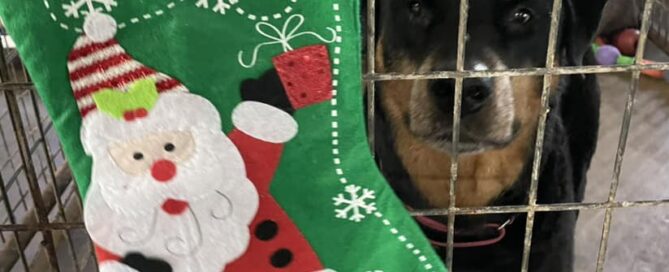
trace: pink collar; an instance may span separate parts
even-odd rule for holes
[[[512,224],[516,217],[517,216],[512,216],[502,224],[490,223],[485,225],[486,228],[493,229],[497,231],[498,235],[494,238],[483,240],[468,242],[454,242],[453,247],[456,248],[467,248],[482,247],[492,245],[497,243],[505,237],[506,233],[505,229],[508,225]],[[447,225],[436,220],[429,218],[425,216],[415,216],[415,219],[423,226],[438,232],[448,233],[448,229]],[[429,239],[432,245],[437,246],[446,247],[448,243],[433,240]]]

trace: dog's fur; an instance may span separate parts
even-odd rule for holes
[[[461,132],[458,148],[459,168],[456,189],[456,204],[460,207],[477,207],[491,205],[527,205],[537,126],[540,119],[543,76],[523,76],[464,80]],[[378,160],[382,170],[398,195],[409,206],[415,208],[448,208],[453,110],[453,80],[408,80],[378,83],[379,95],[375,139]],[[599,90],[594,75],[572,75],[552,78],[543,153],[539,174],[538,203],[557,203],[580,202],[583,197],[587,172],[596,144],[599,114]],[[380,72],[417,73],[455,69],[459,0],[383,0],[378,8],[377,67]],[[498,70],[512,68],[543,67],[545,63],[552,1],[540,0],[470,0],[465,68],[471,70]],[[536,213],[530,259],[530,271],[572,271],[573,238],[577,212]],[[564,0],[555,59],[557,64],[564,66],[593,64],[590,45],[606,0]],[[507,235],[501,242],[485,247],[454,249],[454,271],[516,271],[520,269],[526,216],[519,213],[515,223],[507,227]],[[480,228],[486,223],[502,223],[512,215],[457,216],[456,229],[473,234],[465,239],[483,239],[491,235]],[[445,234],[428,233],[432,238],[441,239]],[[530,14],[530,20],[522,21],[524,14]],[[481,95],[481,91],[490,90],[489,96]]]

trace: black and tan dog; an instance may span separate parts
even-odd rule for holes
[[[456,202],[458,207],[476,207],[492,205],[527,205],[535,139],[541,108],[540,98],[544,78],[540,76],[522,76],[473,79],[464,79],[462,100],[459,169],[456,190]],[[392,81],[380,82],[375,139],[378,160],[385,175],[401,199],[412,208],[448,208],[454,91],[454,81],[449,79]],[[539,172],[538,203],[568,203],[582,201],[587,173],[596,144],[599,114],[599,91],[594,75],[553,76],[549,103],[551,107],[546,128],[543,157]],[[381,0],[378,9],[377,65],[382,72],[415,73],[455,70],[457,45],[459,0]],[[467,70],[502,70],[512,68],[544,67],[551,17],[552,0],[470,0],[465,61]],[[454,249],[454,271],[520,271],[526,220],[524,213],[495,215],[457,217],[455,239],[462,246]],[[574,229],[578,212],[558,212],[536,214],[530,259],[530,271],[572,271]],[[590,46],[606,0],[564,0],[555,59],[560,66],[593,64]],[[422,224],[428,236],[438,244],[447,234],[423,220]],[[500,238],[498,230],[488,227],[507,223],[514,218],[516,223],[505,226],[506,235]]]

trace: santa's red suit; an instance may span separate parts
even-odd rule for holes
[[[239,130],[235,130],[228,135],[238,148],[244,160],[248,177],[254,184],[259,194],[259,209],[250,226],[251,236],[249,247],[244,255],[226,267],[225,271],[315,271],[322,270],[323,266],[308,242],[291,219],[272,196],[270,192],[270,184],[278,166],[283,148],[283,144],[273,144],[249,136]],[[273,62],[284,87],[286,93],[293,109],[299,109],[325,101],[331,98],[332,90],[330,71],[331,67],[326,46],[317,45],[302,48],[281,55],[274,58]]]
[[[225,271],[315,271],[323,269],[322,264],[310,245],[290,218],[271,195],[269,191],[272,178],[278,165],[283,148],[283,144],[274,144],[262,141],[249,136],[239,130],[235,130],[228,135],[238,148],[244,159],[249,179],[253,182],[259,194],[259,209],[250,226],[251,240],[248,248],[244,255],[226,267]]]

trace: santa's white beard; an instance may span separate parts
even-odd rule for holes
[[[220,271],[225,264],[238,257],[244,252],[249,240],[248,227],[258,208],[258,196],[254,186],[246,177],[243,160],[234,144],[220,131],[193,131],[195,151],[190,159],[177,164],[177,175],[167,183],[156,182],[149,172],[138,176],[130,176],[119,169],[108,155],[94,156],[93,177],[85,208],[86,225],[94,241],[107,250],[121,255],[133,251],[164,259],[174,266],[174,271]],[[188,210],[177,215],[168,214],[160,208],[169,198],[188,202]]]

